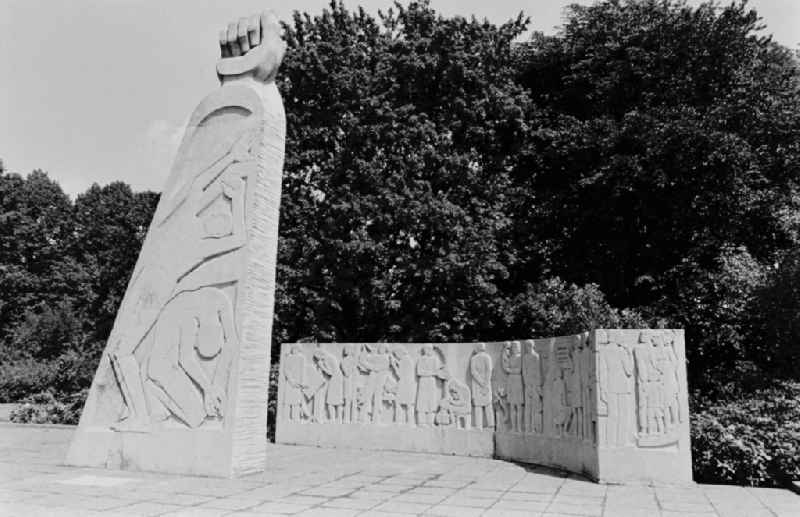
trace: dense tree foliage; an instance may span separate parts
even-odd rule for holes
[[[284,28],[288,51],[278,79],[289,119],[281,217],[275,343],[301,339],[431,341],[493,340],[563,334],[601,326],[666,326],[687,328],[690,382],[700,405],[742,393],[772,377],[799,378],[800,354],[800,72],[796,55],[763,35],[758,16],[745,3],[688,5],[681,0],[604,0],[590,6],[571,6],[559,34],[525,36],[527,21],[522,15],[500,26],[473,19],[440,17],[427,2],[400,5],[376,17],[334,2],[319,16],[297,13]],[[93,187],[72,202],[48,176],[38,170],[27,177],[0,173],[0,345],[3,349],[0,397],[15,398],[42,386],[68,392],[85,385],[90,374],[58,375],[51,372],[90,372],[110,328],[158,197],[152,193],[134,194],[124,183]]]

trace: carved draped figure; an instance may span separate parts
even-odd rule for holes
[[[492,391],[491,387],[492,365],[492,360],[490,355],[485,352],[478,352],[470,359],[470,365],[472,401],[473,405],[480,407],[487,406],[492,403]]]
[[[416,374],[414,366],[414,362],[410,355],[406,354],[396,361],[396,371],[398,378],[398,388],[396,398],[397,403],[403,405],[413,405],[416,398]]]
[[[417,365],[417,374],[419,377],[418,392],[416,404],[418,412],[434,412],[438,407],[440,397],[438,391],[436,376],[440,366],[438,358],[434,355],[420,356]]]

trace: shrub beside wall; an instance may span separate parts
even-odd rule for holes
[[[691,432],[694,480],[698,482],[721,483],[760,486],[783,486],[790,480],[800,478],[800,383],[785,382],[769,389],[757,390],[749,397],[696,409],[691,416]]]

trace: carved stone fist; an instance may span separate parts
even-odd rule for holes
[[[235,76],[251,73],[257,79],[264,82],[272,81],[282,60],[285,50],[285,45],[280,36],[280,25],[273,12],[265,12],[260,15],[254,15],[248,18],[242,18],[237,22],[231,22],[226,29],[220,30],[219,39],[221,58],[217,64],[217,71],[221,81],[224,77]]]

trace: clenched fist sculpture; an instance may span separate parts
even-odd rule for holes
[[[282,60],[285,50],[285,45],[280,36],[280,25],[273,12],[265,12],[260,15],[241,18],[236,22],[232,22],[224,29],[220,31],[219,38],[221,57],[217,64],[217,72],[220,80],[224,82],[225,78],[250,74],[259,81],[268,82],[274,80],[278,68]]]

